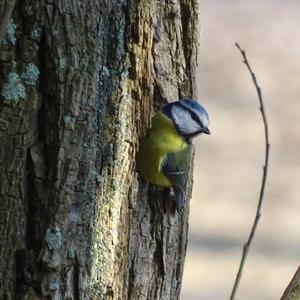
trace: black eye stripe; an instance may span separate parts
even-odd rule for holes
[[[200,119],[198,115],[192,111],[189,111],[191,115],[191,118],[195,121],[202,127],[204,127],[203,124]]]
[[[190,113],[192,118],[192,119],[196,120],[200,120],[199,119],[198,115],[191,111]]]
[[[179,103],[178,102],[179,106],[185,110],[190,113],[192,119],[199,124],[202,129],[204,127],[203,124],[200,119],[198,115],[197,114],[186,107],[180,102]]]

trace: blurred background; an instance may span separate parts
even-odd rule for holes
[[[248,58],[262,88],[269,122],[271,147],[269,172],[261,220],[247,260],[237,297],[240,300],[272,300],[280,298],[300,263],[300,98],[300,0],[239,0],[200,0],[200,15],[201,29],[198,86],[198,97],[210,113],[212,136],[202,136],[196,140],[195,178],[193,196],[191,204],[189,239],[182,290],[181,300],[217,300],[229,298],[240,260],[243,245],[248,237],[256,210],[262,175],[262,169],[264,158],[264,137],[262,121],[258,106],[257,94],[240,54],[234,45],[236,41],[246,50]]]

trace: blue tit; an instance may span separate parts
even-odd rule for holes
[[[139,151],[137,157],[137,167],[140,172],[146,181],[159,186],[173,189],[175,196],[177,211],[181,210],[184,206],[185,194],[191,157],[191,151],[192,147],[191,142],[192,138],[202,133],[211,134],[208,128],[209,122],[209,117],[204,107],[194,100],[185,99],[166,104],[152,119],[152,126],[148,131],[145,137],[141,142]]]

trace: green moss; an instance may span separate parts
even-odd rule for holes
[[[76,255],[75,250],[72,248],[71,247],[68,251],[67,256],[69,259],[74,259]]]
[[[24,85],[21,82],[21,80],[18,74],[14,72],[10,72],[8,76],[7,83],[6,81],[1,92],[1,95],[7,100],[17,103],[22,99],[26,98],[26,93]]]
[[[61,58],[59,61],[59,67],[60,69],[64,69],[66,66],[67,61],[66,58]]]
[[[56,278],[54,278],[50,280],[49,285],[49,289],[52,291],[58,290],[59,288],[59,284]]]
[[[16,43],[16,39],[15,34],[16,30],[16,26],[13,21],[14,20],[10,18],[8,22],[7,28],[7,32],[5,33],[7,33],[6,38],[12,45],[15,45]]]
[[[64,118],[64,122],[65,124],[69,124],[71,121],[71,117],[68,115],[67,114]]]
[[[62,246],[62,233],[59,227],[57,225],[56,227],[51,229],[47,229],[45,236],[45,241],[47,244],[49,249],[52,250],[56,250],[61,248]]]
[[[21,77],[25,82],[27,84],[33,86],[37,83],[40,71],[39,73],[39,71],[38,67],[32,63],[29,63],[26,68],[24,73],[22,73]]]
[[[105,66],[103,66],[101,75],[102,75],[103,78],[106,79],[109,77],[110,77],[110,73],[109,69]]]
[[[94,176],[96,184],[99,185],[103,183],[104,179],[98,172],[94,171],[92,173],[93,177]]]
[[[31,37],[34,39],[38,39],[40,38],[42,33],[42,29],[39,27],[35,28],[34,28],[31,33]]]

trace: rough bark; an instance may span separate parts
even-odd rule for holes
[[[0,46],[0,202],[0,299],[175,299],[179,296],[187,238],[188,216],[188,204],[182,214],[173,216],[164,211],[164,192],[142,181],[135,169],[135,158],[139,140],[150,123],[152,113],[167,101],[193,96],[197,46],[197,0],[158,1],[112,0],[68,0],[24,0],[17,2],[9,23],[5,40]]]

